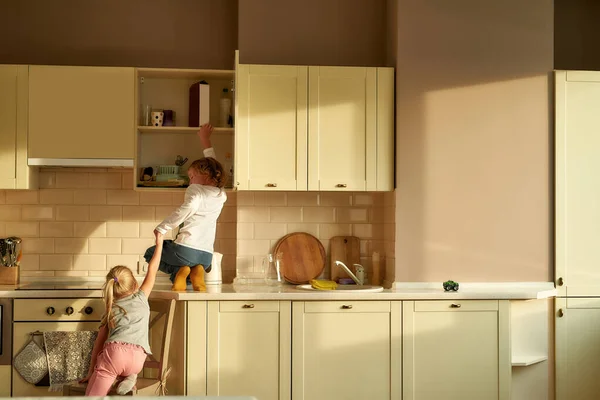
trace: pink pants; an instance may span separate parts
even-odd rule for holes
[[[131,344],[116,342],[110,342],[105,344],[102,350],[98,355],[94,371],[89,380],[86,391],[86,396],[106,396],[110,390],[117,377],[122,376],[127,376],[141,372],[146,358],[146,354],[141,346]]]

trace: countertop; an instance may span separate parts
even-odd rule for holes
[[[386,289],[381,292],[371,292],[351,293],[340,291],[313,291],[297,289],[294,285],[285,285],[278,288],[254,285],[233,285],[229,284],[208,286],[207,292],[172,292],[169,284],[157,284],[151,295],[151,298],[173,299],[182,301],[247,300],[289,300],[293,301],[330,300],[481,300],[489,299],[496,300],[518,300],[551,298],[556,296],[557,292],[552,282],[508,282],[486,283],[461,283],[458,292],[444,292],[441,283],[422,282],[408,283],[395,282],[391,289]],[[95,298],[102,297],[102,293],[97,283],[75,284],[70,289],[64,289],[64,285],[50,282],[37,282],[34,286],[30,283],[16,286],[0,286],[0,298]]]

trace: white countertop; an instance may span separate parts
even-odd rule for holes
[[[296,289],[295,285],[285,285],[279,288],[254,285],[231,285],[231,284],[208,286],[207,292],[194,292],[190,290],[185,292],[172,292],[169,284],[157,284],[151,295],[151,298],[173,299],[182,301],[225,300],[290,300],[294,301],[329,300],[479,300],[487,299],[500,300],[512,300],[541,299],[554,297],[558,294],[552,282],[515,282],[481,283],[461,283],[458,292],[445,292],[442,288],[442,284],[428,282],[402,283],[396,282],[391,289],[386,289],[382,292],[356,293],[350,293],[342,291],[312,291]],[[16,286],[0,286],[0,298],[95,298],[102,297],[102,292],[91,285],[87,288],[65,289],[56,289],[56,283],[45,283],[38,282],[34,289],[27,289],[27,284]]]

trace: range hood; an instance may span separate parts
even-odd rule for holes
[[[65,167],[133,167],[134,163],[133,159],[103,159],[81,158],[28,158],[28,165],[31,166]]]

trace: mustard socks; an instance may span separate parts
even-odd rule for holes
[[[204,276],[204,269],[202,265],[199,265],[194,267],[185,266],[181,267],[177,273],[172,286],[172,291],[186,291],[187,283],[187,277],[189,276],[192,283],[193,291],[206,291],[206,288]]]
[[[177,273],[172,287],[172,291],[185,291],[187,285],[186,281],[189,274],[190,276],[190,267],[188,266],[182,266],[184,267],[180,267],[179,271]]]

